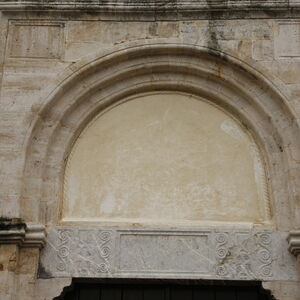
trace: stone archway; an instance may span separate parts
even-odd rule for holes
[[[20,209],[22,218],[29,222],[47,224],[48,242],[42,256],[39,276],[44,278],[101,277],[131,278],[200,278],[230,280],[296,280],[298,275],[286,250],[287,231],[298,226],[299,206],[296,201],[300,189],[296,179],[300,168],[295,168],[294,161],[299,159],[299,125],[284,96],[271,82],[250,66],[225,54],[210,49],[177,43],[167,43],[160,41],[153,41],[148,44],[138,42],[122,45],[85,59],[70,67],[55,84],[50,87],[45,106],[40,111],[27,138],[23,188]],[[204,98],[233,115],[250,132],[261,151],[266,163],[267,179],[270,190],[271,216],[273,223],[269,226],[257,228],[226,228],[218,227],[190,229],[178,228],[172,230],[160,228],[153,230],[149,228],[104,228],[94,223],[91,228],[78,223],[73,226],[60,226],[62,190],[64,172],[67,159],[75,141],[86,126],[99,112],[127,97],[154,91],[187,93]],[[132,261],[136,254],[134,250],[138,246],[151,244],[157,253],[162,249],[160,239],[163,235],[171,252],[164,255],[184,263],[170,270],[171,261],[166,261],[167,268],[155,269],[160,261],[149,259],[149,268],[140,273],[141,265]],[[194,247],[191,252],[183,250],[178,255],[171,246],[181,241],[188,246],[191,239],[197,242],[205,262],[200,260]],[[284,268],[274,259],[279,253],[283,254],[286,264]],[[89,249],[91,244],[100,248],[100,256]],[[131,252],[133,257],[119,258]],[[188,268],[193,264],[195,269]]]
[[[61,217],[60,224],[110,225],[139,223],[143,226],[191,226],[201,228],[214,223],[223,226],[237,224],[242,227],[253,223],[257,226],[272,226],[270,198],[266,178],[265,162],[255,142],[247,129],[229,114],[201,98],[179,92],[158,91],[127,98],[101,112],[87,125],[73,145],[66,164],[64,179]]]
[[[24,184],[21,202],[21,212],[24,219],[33,222],[56,223],[61,195],[61,184],[65,161],[73,142],[84,127],[100,110],[121,99],[138,93],[159,90],[186,92],[201,96],[227,110],[239,119],[250,131],[263,152],[266,159],[273,209],[276,215],[276,223],[279,229],[286,230],[296,226],[295,218],[299,210],[295,201],[299,188],[296,181],[297,168],[288,168],[293,161],[298,159],[299,151],[298,124],[283,95],[263,76],[243,63],[225,54],[205,48],[189,45],[154,43],[147,45],[136,43],[120,47],[108,53],[92,57],[87,63],[85,59],[70,68],[56,87],[50,94],[36,121],[28,138],[24,174]],[[279,176],[284,169],[289,176]],[[280,216],[295,215],[287,220]]]

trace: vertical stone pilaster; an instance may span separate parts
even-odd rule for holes
[[[40,250],[40,248],[45,244],[45,230],[43,226],[27,224],[18,219],[3,219],[1,223],[0,232],[0,299],[2,300],[34,299],[34,293]]]
[[[19,249],[18,245],[14,244],[0,244],[0,299],[7,300],[15,300],[16,282],[16,273],[18,262],[19,253]]]

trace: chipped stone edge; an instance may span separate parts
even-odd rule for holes
[[[299,254],[300,256],[300,230],[292,230],[294,231],[290,231],[288,237],[287,236],[288,245],[288,249],[291,253],[297,257]]]
[[[36,224],[27,224],[23,222],[18,219],[14,219],[10,220],[6,220],[5,222],[1,222],[0,233],[0,244],[16,244],[21,247],[35,247],[41,249],[45,245],[46,241],[46,231],[44,225]]]

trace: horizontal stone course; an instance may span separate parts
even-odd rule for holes
[[[106,12],[136,12],[140,13],[145,12],[157,12],[157,13],[169,11],[184,12],[203,11],[224,10],[239,10],[252,9],[256,10],[261,8],[274,10],[279,9],[287,9],[300,6],[298,1],[286,0],[269,0],[265,1],[249,0],[242,0],[238,1],[230,0],[202,0],[198,1],[194,0],[185,0],[169,1],[165,0],[151,1],[141,1],[137,0],[131,1],[123,1],[117,0],[105,1],[91,0],[87,1],[77,0],[64,1],[52,0],[43,1],[39,0],[31,0],[15,1],[9,0],[7,1],[0,1],[0,9],[5,10],[20,10],[24,9],[43,10],[48,9],[75,10],[86,10],[95,9]]]
[[[52,227],[48,235],[46,248],[42,251],[40,272],[39,276],[43,278],[56,277],[80,277],[153,278],[166,278],[241,280],[262,280],[267,281],[290,280],[299,280],[299,275],[294,269],[295,258],[286,251],[287,246],[286,233],[269,230],[229,229],[185,229],[178,230],[160,229],[119,229],[103,227],[77,227]]]

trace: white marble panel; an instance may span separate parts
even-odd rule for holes
[[[212,229],[195,230],[133,229],[74,227],[56,227],[51,230],[48,236],[48,241],[42,253],[39,274],[41,278],[57,277],[122,278],[166,278],[248,280],[262,280],[266,281],[289,280],[299,280],[299,276],[294,266],[297,259],[287,251],[287,233],[276,232],[268,230],[238,230],[230,229],[226,230]]]

